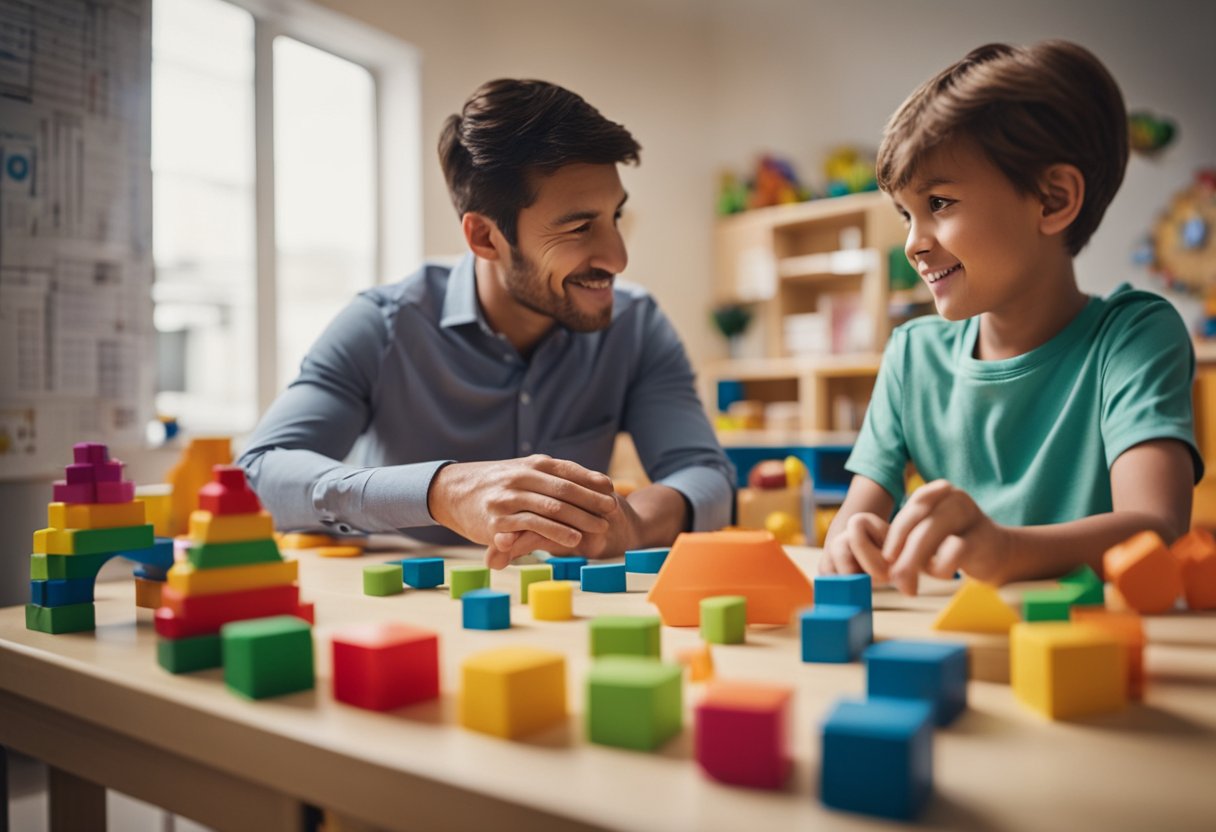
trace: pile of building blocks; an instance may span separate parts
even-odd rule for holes
[[[378,711],[388,710],[438,698],[440,690],[439,647],[437,633],[399,623],[380,622],[343,627],[332,635],[332,689],[335,700],[361,708]]]
[[[711,682],[695,710],[695,756],[703,771],[716,780],[727,784],[774,790],[784,787],[791,767],[791,755],[789,750],[790,714],[793,690],[790,686],[733,680]]]
[[[854,575],[821,575],[814,579],[815,605],[799,613],[802,662],[847,663],[856,661],[873,638],[872,603],[872,583],[869,575],[863,573]]]
[[[460,724],[469,729],[508,739],[516,739],[553,726],[566,720],[567,714],[565,659],[562,654],[530,647],[519,646],[499,648],[471,655],[462,663],[458,712]]]

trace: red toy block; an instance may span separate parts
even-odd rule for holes
[[[740,681],[715,681],[709,685],[705,696],[695,709],[696,759],[706,773],[720,782],[763,789],[781,789],[787,780],[791,765],[788,744],[792,687]]]
[[[94,466],[95,482],[121,482],[123,479],[123,475],[125,464],[119,460],[115,459],[111,459]]]
[[[103,463],[109,459],[108,449],[105,444],[84,442],[82,443],[76,443],[73,447],[73,459],[75,463],[82,464],[87,463],[92,464]]]
[[[315,602],[300,603],[293,614],[297,617],[305,621],[311,625],[315,625]]]
[[[215,465],[212,469],[212,481],[207,483],[200,489],[198,507],[214,515],[251,514],[261,511],[262,506],[256,495],[248,486],[244,471],[239,466],[223,465]]]
[[[1216,609],[1216,540],[1211,533],[1201,528],[1194,528],[1187,534],[1177,540],[1170,549],[1171,554],[1180,562],[1185,597],[1188,608],[1192,610],[1209,610]]]
[[[241,467],[233,465],[215,465],[212,469],[212,481],[229,489],[242,490],[248,489],[245,473]]]
[[[162,606],[157,609],[155,621],[157,632],[167,638],[178,638],[217,633],[222,625],[233,621],[287,614],[294,615],[300,609],[298,585],[286,584],[241,591],[198,595],[186,595],[166,584],[161,591]]]
[[[1171,610],[1183,589],[1181,566],[1176,558],[1170,554],[1160,536],[1150,530],[1137,534],[1105,551],[1103,562],[1106,577],[1129,607],[1143,614],[1158,614]]]
[[[65,475],[66,481],[69,485],[90,484],[97,481],[95,466],[89,463],[76,463],[65,466]]]
[[[334,633],[332,648],[333,696],[339,701],[362,708],[381,711],[436,698],[439,693],[438,636],[431,631],[392,622],[379,622],[348,627]]]
[[[124,503],[133,501],[135,494],[135,481],[100,481],[95,484],[95,500],[99,503]]]
[[[96,502],[96,491],[94,482],[72,484],[62,480],[53,482],[53,502],[57,502],[75,504]]]

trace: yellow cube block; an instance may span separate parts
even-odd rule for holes
[[[48,526],[54,529],[95,529],[146,525],[144,504],[138,502],[122,503],[98,503],[68,504],[60,502],[48,503]]]
[[[572,602],[574,583],[569,581],[540,581],[530,585],[528,590],[529,600],[534,619],[539,620],[558,621],[571,619],[573,615]]]
[[[210,512],[196,509],[190,516],[188,536],[198,543],[229,543],[272,538],[274,530],[271,514],[264,512],[224,515],[214,515]]]
[[[171,486],[164,484],[150,484],[136,487],[135,500],[144,505],[146,514],[146,521],[154,526],[155,535],[161,537],[173,537],[172,513],[173,499]]]
[[[187,562],[176,563],[168,570],[167,581],[169,586],[185,595],[200,595],[260,588],[294,583],[298,576],[298,562],[293,560],[199,570]]]
[[[561,722],[566,718],[566,695],[565,658],[560,653],[528,647],[509,647],[487,651],[470,656],[462,665],[462,682],[459,703],[459,722],[466,728],[509,739],[523,736]]]
[[[1011,682],[1015,695],[1022,703],[1052,719],[1064,719],[1118,710],[1126,705],[1127,689],[1126,650],[1117,637],[1094,626],[1064,622],[1021,622],[1011,628]]]

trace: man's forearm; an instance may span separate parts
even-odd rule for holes
[[[1002,582],[1043,579],[1058,577],[1082,565],[1088,565],[1101,576],[1103,554],[1111,547],[1144,530],[1155,530],[1169,544],[1178,535],[1162,519],[1151,514],[1128,511],[1117,511],[1060,524],[1026,527],[1005,527],[1009,538],[1009,559],[1002,576]]]
[[[638,490],[629,495],[627,500],[639,517],[637,548],[647,548],[669,546],[678,534],[688,528],[690,508],[685,498],[679,491],[663,485],[651,484]]]

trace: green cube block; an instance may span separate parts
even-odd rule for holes
[[[364,567],[363,572],[363,594],[375,596],[387,596],[402,593],[404,590],[403,571],[401,563],[392,563],[388,564],[377,564]]]
[[[623,655],[654,658],[659,658],[661,641],[661,624],[659,616],[599,616],[592,620],[590,626],[590,650],[593,657],[612,655]]]
[[[233,622],[221,627],[222,651],[225,682],[231,690],[252,700],[312,689],[314,685],[314,658],[311,628],[307,622],[294,616],[284,615]]]
[[[35,604],[26,604],[26,628],[50,634],[90,631],[95,630],[95,618],[94,605],[92,602],[54,607],[46,607]]]
[[[283,559],[276,542],[271,538],[228,543],[206,543],[190,547],[187,552],[189,562],[198,569],[210,569],[281,561]]]
[[[598,744],[641,750],[653,750],[679,733],[683,726],[682,687],[682,666],[646,658],[627,656],[613,656],[596,660],[588,675],[586,701],[586,725],[588,740]]]
[[[520,591],[521,603],[528,604],[528,588],[533,583],[552,580],[552,566],[544,564],[521,566],[519,570],[520,574]]]
[[[1070,621],[1070,609],[1081,595],[1084,589],[1075,585],[1070,585],[1044,590],[1030,590],[1023,593],[1023,620],[1028,622],[1039,621]]]
[[[739,644],[744,642],[747,619],[745,596],[716,596],[700,600],[700,634],[706,642],[720,644]]]
[[[490,588],[490,572],[489,567],[469,565],[458,565],[451,567],[449,574],[450,595],[452,599],[459,599],[467,592],[477,589]]]
[[[159,638],[157,646],[157,660],[161,667],[172,673],[187,673],[222,666],[222,640],[219,633],[200,636],[176,639]]]
[[[1083,565],[1059,580],[1061,584],[1080,588],[1081,592],[1074,604],[1079,605],[1105,605],[1104,581],[1087,565]]]
[[[30,568],[31,579],[35,580],[95,578],[103,565],[118,553],[109,552],[89,555],[52,555],[37,553],[31,555]]]
[[[70,542],[71,554],[84,555],[130,551],[148,548],[154,545],[153,525],[146,524],[134,526],[93,529],[62,530]]]

